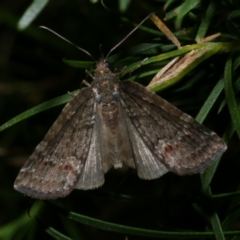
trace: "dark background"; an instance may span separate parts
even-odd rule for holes
[[[60,210],[56,209],[56,204],[61,208],[98,219],[128,226],[163,231],[200,231],[211,230],[210,217],[214,208],[217,210],[221,223],[229,216],[230,203],[237,198],[222,198],[212,201],[201,194],[201,183],[199,175],[180,177],[170,173],[157,180],[147,181],[140,180],[132,170],[111,170],[106,176],[106,184],[97,190],[85,191],[75,190],[66,198],[48,202],[33,200],[14,190],[13,183],[20,169],[31,153],[44,136],[62,109],[60,106],[33,116],[11,127],[0,133],[0,239],[53,239],[44,231],[50,226],[73,239],[125,239],[126,235],[107,231],[77,223],[60,214]],[[83,79],[91,80],[86,74],[84,69],[70,67],[63,62],[63,58],[82,61],[92,61],[88,56],[45,30],[37,28],[41,25],[46,26],[90,52],[97,60],[100,55],[99,44],[103,45],[104,55],[133,29],[133,24],[122,21],[123,16],[133,23],[138,23],[151,12],[155,12],[159,17],[164,18],[165,14],[163,7],[166,1],[131,1],[127,9],[123,11],[119,7],[119,1],[103,1],[108,10],[99,2],[94,4],[87,0],[77,1],[50,1],[28,29],[19,32],[16,27],[18,21],[31,2],[27,1],[1,0],[0,6],[0,125],[21,113],[43,102],[79,88]],[[185,77],[183,81],[160,93],[165,98],[185,112],[195,117],[214,86],[223,75],[224,65],[229,54],[225,53],[208,59]],[[229,149],[221,161],[212,183],[212,193],[217,194],[237,191],[239,183],[239,140],[235,133],[229,142]],[[240,9],[237,1],[219,1],[218,8],[209,28],[207,35],[220,32],[233,36],[227,25],[228,18],[232,11]],[[204,124],[222,136],[231,121],[227,107],[217,116],[218,108],[224,98],[223,93]],[[156,37],[139,29],[120,46],[114,53],[145,43],[156,42]],[[209,1],[200,1],[199,5],[193,12],[197,18],[186,15],[179,29],[198,28]],[[181,45],[194,44],[194,34],[188,38],[180,37]],[[166,23],[172,31],[177,31],[174,17]],[[238,215],[228,229],[239,229]],[[143,26],[158,30],[149,19]],[[128,239],[149,239],[146,237],[128,235]],[[167,45],[171,44],[164,36],[160,43]],[[151,77],[137,81],[147,85]],[[203,78],[192,81],[204,70]],[[180,3],[173,3],[169,9],[173,9]],[[233,209],[238,211],[238,204],[235,204]],[[233,56],[238,60],[238,52]],[[232,40],[238,40],[236,34]],[[158,49],[160,54],[164,50]],[[235,96],[238,100],[238,91]],[[149,52],[149,56],[155,55]]]

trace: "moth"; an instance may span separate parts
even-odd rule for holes
[[[170,171],[179,175],[194,174],[202,172],[226,150],[226,144],[216,134],[193,119],[143,86],[135,82],[118,80],[117,74],[111,71],[105,59],[101,58],[97,63],[93,76],[93,80],[89,87],[81,89],[63,109],[60,115],[41,142],[37,147],[18,174],[14,185],[15,189],[33,198],[46,199],[53,199],[66,196],[74,189],[92,189],[97,188],[104,184],[104,174],[111,168],[121,168],[124,163],[132,168],[136,168],[138,176],[142,179],[155,179]]]

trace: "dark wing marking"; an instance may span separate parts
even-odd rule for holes
[[[133,125],[130,130],[135,129],[139,134],[134,133],[136,139],[138,135],[148,148],[148,151],[152,153],[167,169],[180,175],[198,173],[203,171],[208,166],[221,154],[226,150],[226,146],[222,139],[213,132],[202,125],[189,116],[185,114],[155,94],[144,87],[136,83],[127,81],[122,81],[120,85],[122,97],[122,103],[127,113],[131,123]]]
[[[23,167],[18,175],[14,185],[15,189],[25,194],[35,198],[46,199],[52,199],[65,196],[71,192],[75,187],[79,179],[86,160],[89,155],[89,148],[91,144],[91,139],[95,121],[94,104],[94,100],[92,96],[92,92],[90,88],[87,88],[80,91],[64,108],[62,112],[45,137],[35,150]]]

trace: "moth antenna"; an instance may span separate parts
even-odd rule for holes
[[[79,50],[83,52],[89,56],[94,60],[95,60],[93,56],[88,52],[82,48],[81,48],[72,42],[62,36],[54,31],[44,26],[39,26],[39,27],[49,31],[50,32],[57,36],[63,40],[67,42],[71,45],[75,47]]]
[[[150,14],[137,25],[129,34],[125,37],[117,44],[112,48],[106,56],[106,60],[107,58],[110,54],[112,52],[120,45],[135,31],[150,17],[153,13]]]
[[[106,59],[104,57],[103,48],[102,44],[99,45],[100,55],[101,53],[100,59]]]

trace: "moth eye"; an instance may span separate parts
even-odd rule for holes
[[[105,62],[105,67],[108,68],[110,67],[110,64],[107,62]]]
[[[93,66],[94,70],[97,68],[97,64],[96,62]]]

